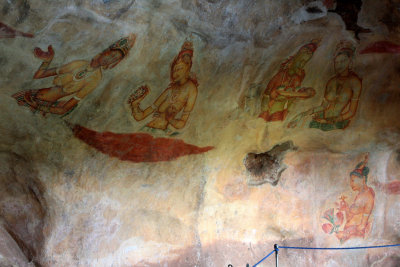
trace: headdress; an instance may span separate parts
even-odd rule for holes
[[[185,63],[189,65],[189,70],[191,69],[192,63],[193,53],[194,51],[192,42],[188,40],[185,40],[185,41],[181,47],[181,49],[177,56],[174,59],[171,65],[171,70],[170,74],[171,80],[172,82],[172,75],[173,69],[176,63],[181,60],[188,56],[189,58],[189,62],[184,61]],[[193,73],[190,73],[190,80],[197,85],[198,85],[197,79]]]
[[[353,175],[357,176],[360,178],[365,178],[365,181],[367,181],[367,179],[369,172],[369,168],[366,166],[368,162],[368,154],[367,154],[362,162],[358,163],[355,168],[350,174],[350,176]]]
[[[110,46],[109,47],[108,49],[110,50],[114,50],[119,51],[122,53],[123,57],[126,57],[130,50],[133,46],[135,42],[136,38],[136,35],[134,34],[130,34],[129,36],[121,38]]]
[[[193,50],[193,44],[191,41],[185,40],[185,41],[181,47],[181,49],[179,53],[175,59],[174,60],[172,64],[173,66],[178,60],[183,59],[184,55],[185,57],[186,55],[190,57],[190,68],[192,64]]]
[[[337,44],[335,53],[335,57],[339,55],[339,54],[343,54],[343,53],[349,56],[349,57],[353,57],[353,56],[355,52],[355,47],[351,42],[346,40],[342,40]]]
[[[304,49],[308,49],[311,53],[314,53],[317,49],[321,41],[321,39],[312,39],[310,43],[303,45],[300,49],[300,50]]]
[[[321,39],[313,39],[308,43],[304,45],[301,47],[300,48],[296,54],[297,55],[298,55],[300,51],[305,50],[310,53],[313,54],[317,49],[321,41]],[[289,68],[295,57],[295,55],[289,57],[283,62],[282,63],[280,67],[281,71],[283,69]]]

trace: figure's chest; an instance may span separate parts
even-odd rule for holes
[[[175,103],[184,102],[187,100],[189,93],[186,87],[175,87],[171,89],[169,93],[168,99],[170,103]]]
[[[71,73],[72,77],[72,78],[75,82],[86,81],[93,80],[91,79],[97,80],[101,74],[101,73],[100,69],[90,70],[88,70],[88,64],[77,69]]]
[[[328,88],[327,92],[325,96],[327,101],[332,102],[337,102],[342,103],[347,102],[351,99],[353,91],[352,91],[350,82],[344,81],[334,81]]]
[[[281,75],[280,80],[281,78],[280,86],[291,87],[296,87],[300,85],[302,78],[301,76],[294,73],[291,74],[289,71],[286,71]]]

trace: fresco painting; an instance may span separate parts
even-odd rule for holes
[[[125,161],[138,162],[151,162],[170,161],[186,155],[199,154],[206,152],[214,148],[210,146],[200,147],[185,143],[183,140],[170,138],[165,138],[161,137],[155,138],[151,135],[147,133],[129,133],[125,134],[108,132],[104,132],[100,133],[86,128],[79,125],[73,125],[72,129],[75,136],[87,144],[95,148],[99,151],[112,157],[115,157]]]
[[[306,74],[304,70],[306,63],[310,61],[320,42],[320,40],[316,39],[301,47],[296,54],[285,60],[280,66],[278,73],[274,75],[272,79],[269,82],[264,92],[261,102],[262,102],[261,107],[262,111],[259,117],[262,118],[267,122],[278,121],[285,121],[291,106],[296,100],[306,99],[315,96],[315,90],[310,87],[302,87],[302,82],[304,79]]]
[[[133,118],[137,121],[141,121],[152,115],[151,121],[147,123],[143,130],[148,132],[144,133],[127,133],[97,132],[78,125],[72,126],[73,131],[75,136],[89,145],[110,156],[133,162],[150,162],[169,161],[187,155],[204,153],[214,148],[212,146],[200,147],[185,143],[183,140],[163,137],[153,137],[154,134],[161,134],[169,137],[177,135],[176,129],[181,129],[185,126],[190,114],[193,109],[197,96],[197,88],[198,84],[197,80],[191,72],[193,51],[193,45],[190,41],[185,41],[179,53],[174,59],[171,65],[170,71],[170,84],[155,101],[152,105],[143,110],[140,107],[140,103],[150,92],[149,87],[145,85],[140,87],[129,97],[128,102],[131,108]]]
[[[33,34],[29,33],[27,33],[16,30],[13,28],[9,26],[4,23],[0,22],[0,38],[14,38],[18,36],[30,38],[33,38],[34,36]]]
[[[91,61],[83,60],[76,60],[59,67],[49,67],[55,54],[53,47],[49,44],[47,52],[39,48],[34,48],[34,55],[43,61],[41,65],[34,75],[33,79],[41,79],[54,76],[53,86],[46,88],[21,91],[11,96],[17,100],[18,104],[29,108],[34,112],[38,111],[44,116],[48,113],[64,115],[73,110],[78,104],[83,99],[99,86],[103,75],[103,70],[114,68],[117,65],[126,57],[134,44],[137,36],[132,34],[121,39],[114,43],[108,48],[94,57]]]
[[[198,92],[198,83],[195,75],[191,72],[193,52],[193,44],[189,41],[185,41],[179,53],[174,59],[170,68],[170,84],[153,103],[152,105],[144,109],[140,108],[140,102],[150,93],[150,88],[146,85],[140,87],[129,98],[128,103],[130,104],[133,118],[137,121],[140,121],[153,114],[152,120],[146,124],[147,128],[151,129],[151,132],[158,131],[162,131],[166,134],[174,134],[176,129],[182,129],[185,125],[195,104]]]
[[[367,165],[368,161],[368,153],[362,162],[356,165],[355,169],[350,172],[350,187],[356,194],[353,201],[348,202],[345,195],[341,196],[336,208],[331,208],[325,211],[323,217],[325,222],[322,226],[323,231],[328,234],[335,234],[336,238],[342,243],[353,238],[366,238],[371,229],[372,223],[371,214],[374,208],[375,198],[375,194],[374,189],[367,185],[369,170]]]
[[[336,74],[327,82],[323,100],[321,105],[310,109],[295,116],[288,125],[289,128],[293,128],[297,127],[299,123],[303,123],[308,116],[312,116],[312,119],[308,127],[319,129],[323,131],[329,131],[337,129],[344,129],[348,127],[357,110],[362,89],[362,79],[351,69],[353,57],[355,52],[355,48],[351,42],[347,41],[342,41],[337,45],[334,60],[334,67]]]
[[[67,1],[14,0],[0,4],[4,22],[13,21],[12,28],[0,22],[0,59],[3,76],[0,85],[3,94],[0,118],[1,139],[0,168],[0,237],[5,242],[0,248],[0,266],[246,266],[259,261],[273,244],[301,247],[330,248],[397,244],[399,231],[400,159],[400,109],[399,42],[397,36],[400,32],[397,0],[371,1],[352,0],[290,1],[155,1]],[[284,266],[342,266],[399,266],[399,248],[392,247],[339,253],[324,250],[283,253],[278,260]],[[301,9],[308,17],[298,23],[292,19]],[[367,27],[374,30],[373,35],[363,34]],[[271,256],[263,265],[274,264]],[[371,150],[371,157],[362,153]],[[13,261],[17,255],[22,263]],[[80,53],[68,52],[78,48]]]

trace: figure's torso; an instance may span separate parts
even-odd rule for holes
[[[167,95],[163,102],[160,104],[155,112],[159,115],[152,120],[152,121],[147,124],[148,127],[165,130],[169,123],[168,121],[172,119],[176,119],[179,113],[183,110],[187,103],[189,97],[194,94],[197,94],[197,89],[195,85],[194,85],[192,81],[189,81],[183,85],[179,86],[174,85],[167,89]]]
[[[356,197],[353,204],[351,206],[354,210],[358,211],[353,213],[351,218],[347,220],[345,227],[349,227],[355,225],[360,225],[364,216],[368,216],[369,217],[371,213],[374,206],[374,193],[373,189],[368,187],[364,192],[360,192]]]
[[[350,75],[344,78],[335,77],[329,81],[327,85],[327,89],[325,95],[325,99],[328,104],[324,111],[324,118],[330,118],[339,116],[349,105],[351,101],[354,96],[354,86],[356,79],[359,79],[354,75]]]
[[[84,61],[78,60],[80,61],[74,61],[65,65],[61,69],[61,73],[56,76],[53,81],[53,84],[62,88],[63,92],[70,94],[76,93],[82,90],[86,90],[85,94],[89,93],[94,89],[95,89],[101,80],[102,76],[101,68],[91,69],[90,66],[90,62]]]
[[[268,106],[269,114],[271,114],[282,111],[288,108],[294,100],[282,95],[277,94],[276,91],[281,90],[290,92],[294,92],[301,84],[301,83],[304,78],[305,74],[303,70],[298,73],[293,73],[290,75],[289,69],[283,69],[274,76],[271,80],[267,87],[266,92],[268,94],[269,100]]]

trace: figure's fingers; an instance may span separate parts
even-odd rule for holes
[[[34,53],[35,57],[41,58],[45,52],[38,47],[35,47],[34,49]]]
[[[52,46],[53,45],[49,45],[48,47],[48,51],[50,55],[54,55],[54,50]]]

